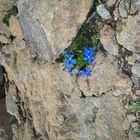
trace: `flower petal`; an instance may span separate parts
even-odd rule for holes
[[[89,59],[86,57],[84,57],[83,60],[87,61]]]
[[[73,59],[69,61],[73,64],[76,64],[76,61]]]

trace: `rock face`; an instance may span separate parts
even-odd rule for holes
[[[111,18],[111,16],[108,10],[107,10],[103,4],[97,6],[97,11],[100,16],[104,19],[106,19],[106,20]]]
[[[100,40],[104,47],[109,53],[114,55],[118,55],[118,46],[115,35],[115,31],[109,26],[105,25],[101,31],[100,32]]]
[[[30,47],[41,57],[47,60],[54,59],[66,48],[69,46],[76,35],[77,31],[86,18],[86,16],[88,13],[92,5],[93,0],[81,0],[83,1],[75,0],[68,0],[64,1],[58,0],[51,0],[53,1],[47,0],[38,1],[30,0],[20,0],[18,5],[19,11],[19,19],[23,30],[24,38],[28,47]]]
[[[79,28],[85,20],[88,13],[92,5],[93,0],[43,0],[39,1],[33,0],[18,0],[19,15],[10,17],[9,28],[2,24],[0,24],[0,32],[2,37],[5,37],[0,45],[1,45],[0,58],[1,65],[5,68],[5,87],[7,111],[16,118],[16,122],[12,125],[13,137],[10,137],[10,140],[88,140],[132,140],[137,139],[132,136],[131,125],[131,114],[127,117],[127,108],[129,101],[135,95],[132,91],[133,84],[129,77],[124,74],[119,72],[114,63],[120,64],[119,62],[114,60],[114,55],[119,55],[115,31],[110,25],[105,25],[101,31],[101,41],[108,52],[107,56],[104,56],[100,51],[96,56],[96,64],[93,69],[93,75],[89,78],[85,77],[79,78],[69,76],[63,69],[62,63],[57,63],[53,61],[61,52],[71,44],[77,33]],[[135,29],[138,19],[137,15],[129,16],[129,17],[126,21],[126,27],[121,23],[122,29],[119,33],[117,30],[117,40],[125,47],[132,45],[132,51],[136,52],[133,57],[134,62],[139,60],[139,56],[137,46],[136,48],[136,38],[139,31]],[[127,40],[127,31],[130,31],[131,36],[134,40]],[[134,27],[128,25],[129,22],[134,24]],[[134,28],[135,33],[131,32]]]
[[[121,31],[117,33],[117,38],[118,42],[126,48],[131,51],[140,53],[140,29],[139,20],[140,14],[133,16],[129,16],[128,19],[125,20],[123,26],[122,24],[122,29]]]

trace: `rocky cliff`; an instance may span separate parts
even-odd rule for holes
[[[130,109],[129,105],[134,101],[139,100],[140,92],[140,15],[139,11],[140,7],[140,0],[129,1],[121,0],[104,0],[100,1],[86,0],[24,0],[13,1],[8,0],[4,1],[0,1],[0,48],[0,62],[4,69],[5,83],[6,104],[7,112],[14,116],[15,121],[11,123],[12,130],[9,138],[0,135],[1,139],[20,140],[133,140],[138,139],[135,134],[134,130],[138,126],[139,118],[139,114],[133,114]],[[91,32],[95,31],[99,33],[100,45],[104,50],[99,49],[96,55],[96,63],[93,67],[93,74],[90,78],[84,77],[72,77],[63,70],[63,64],[55,61],[64,50],[70,46],[83,24],[92,30]],[[6,13],[14,4],[18,7],[18,14],[10,16],[9,21],[9,26],[2,22]]]

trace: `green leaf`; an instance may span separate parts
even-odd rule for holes
[[[17,15],[18,11],[18,10],[17,6],[14,5],[11,9],[8,10],[3,19],[3,23],[5,23],[8,27],[9,25],[9,20],[12,15],[15,16]]]
[[[131,110],[136,113],[137,112],[139,112],[140,110],[140,102],[136,102],[131,105]]]
[[[80,69],[86,66],[87,65],[87,61],[85,61],[83,60],[84,56],[83,54],[79,54],[76,59],[75,59],[77,63],[78,69]]]
[[[97,45],[97,44],[99,40],[99,35],[96,34],[92,36],[92,41],[93,45]]]

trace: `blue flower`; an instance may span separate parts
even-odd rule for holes
[[[87,76],[91,76],[92,74],[92,70],[89,68],[86,69],[86,74]]]
[[[70,70],[74,67],[71,63],[70,64],[68,60],[64,62],[64,66]]]
[[[82,59],[88,62],[88,64],[89,64],[96,59],[92,56],[89,55],[85,57]]]
[[[69,63],[76,64],[76,61],[72,58],[74,58],[74,55],[69,55],[66,51],[65,54],[67,58]]]
[[[73,72],[72,71],[68,71],[68,72],[70,76],[74,76]]]
[[[83,70],[79,70],[77,73],[78,75],[82,77],[85,76],[85,71]]]
[[[94,48],[88,48],[90,49],[84,48],[84,55],[87,56],[93,56],[95,52],[94,53]]]

